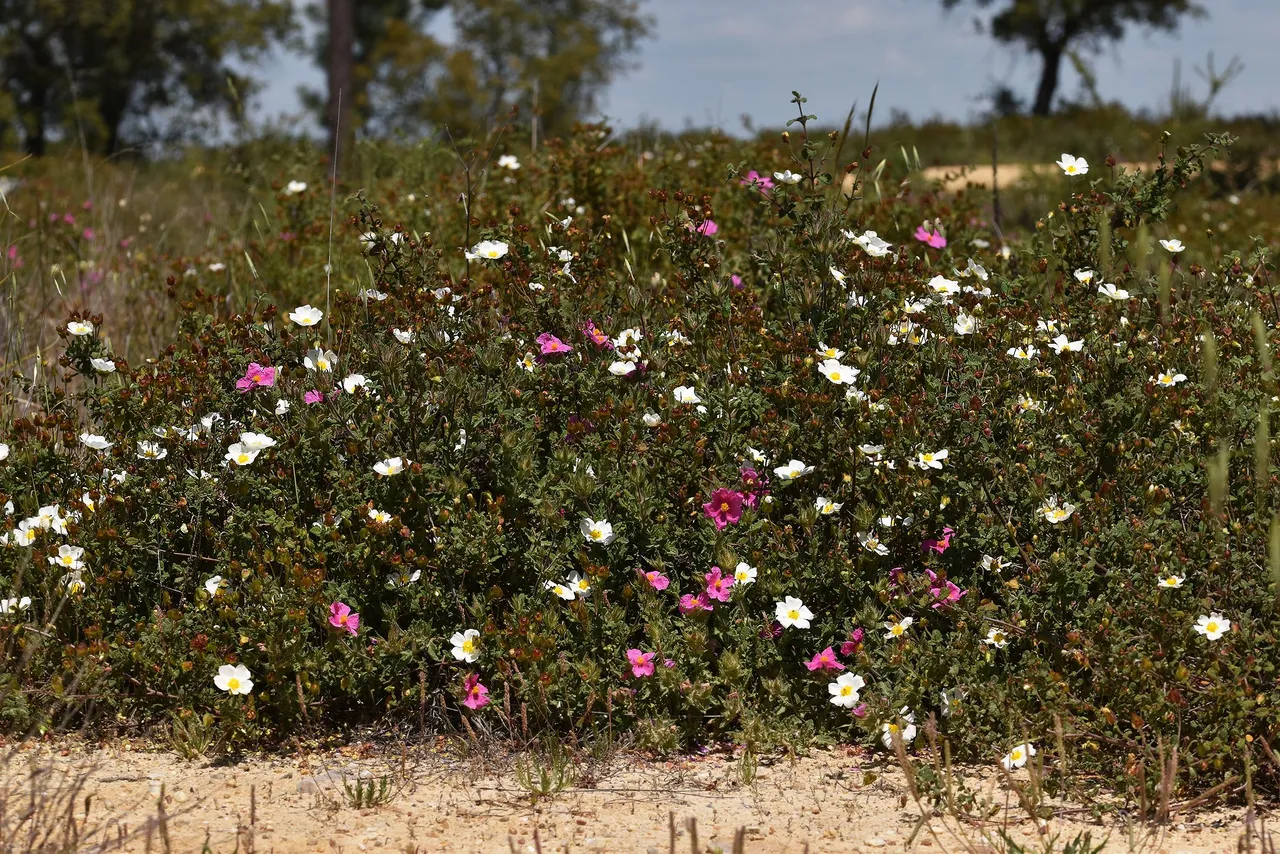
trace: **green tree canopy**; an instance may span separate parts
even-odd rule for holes
[[[990,19],[980,23],[999,41],[1021,46],[1042,58],[1042,68],[1033,108],[1034,115],[1049,115],[1058,86],[1062,59],[1071,49],[1100,50],[1105,43],[1121,40],[1130,25],[1162,30],[1175,30],[1183,14],[1202,15],[1204,10],[1193,0],[942,0],[944,7],[951,8],[971,3],[982,9],[991,9]]]
[[[485,130],[517,103],[529,117],[535,109],[541,126],[547,133],[560,133],[595,108],[599,92],[623,68],[650,24],[641,13],[639,0],[361,0],[355,20],[353,90],[354,122],[363,136],[430,133],[447,125],[459,135]],[[447,45],[428,32],[435,15],[448,12],[456,38]],[[329,59],[327,33],[315,45],[316,60],[324,67]],[[303,92],[307,102],[320,112],[326,100],[319,92]]]

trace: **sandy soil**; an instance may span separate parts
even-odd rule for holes
[[[542,851],[690,852],[693,848],[687,820],[696,820],[698,851],[732,850],[735,832],[745,827],[745,852],[877,852],[882,849],[994,854],[979,828],[938,817],[911,842],[920,814],[908,795],[903,774],[849,750],[818,752],[802,759],[762,761],[753,784],[742,783],[739,762],[723,755],[660,762],[627,757],[575,767],[579,783],[533,805],[506,760],[450,756],[441,745],[402,757],[360,746],[302,756],[243,759],[230,763],[186,762],[170,754],[119,744],[97,749],[49,745],[20,748],[0,770],[0,794],[9,789],[8,805],[0,801],[0,851],[28,851],[34,844],[3,838],[17,808],[30,804],[29,767],[44,768],[36,788],[61,827],[72,812],[82,835],[77,851],[153,851],[210,852],[534,852],[535,829]],[[1109,835],[1107,851],[1159,854],[1231,854],[1244,830],[1242,810],[1179,815],[1172,829],[1127,828],[1114,816],[1102,824],[1085,824],[1080,811],[1063,810],[1074,818],[1050,820],[1041,834],[1027,816],[1013,816],[1008,828],[1015,838],[1034,843],[1060,832],[1062,842],[1087,829],[1097,839]],[[348,805],[340,778],[358,773],[402,781],[402,786],[384,806],[359,810]],[[969,785],[998,804],[1010,800],[1002,782],[989,772]],[[91,796],[88,820],[84,820],[84,796]]]

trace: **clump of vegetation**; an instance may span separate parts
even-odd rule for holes
[[[1276,405],[1274,268],[1264,245],[1170,228],[1180,193],[1230,140],[1159,151],[1158,169],[1139,174],[1063,158],[1062,202],[1020,236],[1002,233],[984,212],[985,193],[939,194],[918,178],[891,193],[873,151],[845,132],[817,135],[802,112],[776,150],[714,138],[647,152],[616,141],[598,124],[523,155],[495,141],[473,152],[422,150],[345,200],[331,239],[329,193],[313,175],[274,174],[271,193],[238,237],[212,227],[199,253],[132,252],[117,242],[53,273],[81,306],[58,321],[54,361],[28,360],[9,382],[0,489],[6,509],[0,562],[6,682],[0,712],[14,729],[43,725],[32,709],[73,709],[81,698],[140,721],[169,721],[193,751],[272,743],[298,731],[383,717],[442,720],[488,732],[610,738],[631,729],[667,749],[745,736],[754,752],[774,740],[841,739],[890,749],[932,718],[959,756],[1017,766],[1036,750],[1050,791],[1061,763],[1103,772],[1123,791],[1141,785],[1116,758],[1179,745],[1184,786],[1205,790],[1231,780],[1251,760],[1254,785],[1272,785],[1274,769],[1245,756],[1273,732],[1279,562],[1270,413]],[[8,276],[47,275],[53,254],[100,244],[48,208],[22,217],[16,255]],[[138,329],[99,305],[94,289],[118,275],[150,280],[158,317],[176,317],[176,332]],[[147,355],[121,355],[125,337],[155,339]]]

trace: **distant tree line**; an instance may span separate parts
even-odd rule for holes
[[[31,154],[42,155],[53,140],[82,141],[91,151],[111,155],[133,145],[200,138],[217,119],[244,120],[247,101],[261,84],[253,72],[271,49],[308,50],[328,77],[325,91],[303,91],[303,102],[329,130],[330,138],[428,134],[447,127],[459,137],[489,127],[517,105],[547,133],[557,134],[594,109],[602,88],[625,66],[650,27],[638,0],[337,0],[295,4],[294,0],[0,0],[0,148],[19,145]],[[313,44],[301,43],[302,21],[314,22],[318,34]],[[433,35],[433,25],[447,20],[454,36],[446,43]]]

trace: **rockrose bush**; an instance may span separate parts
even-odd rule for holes
[[[604,144],[600,128],[533,156],[462,203],[446,240],[384,219],[375,200],[356,199],[333,263],[366,271],[359,287],[308,261],[309,301],[228,313],[223,298],[171,280],[185,307],[177,342],[145,361],[119,359],[107,342],[117,318],[75,313],[62,326],[60,369],[15,379],[0,471],[5,516],[0,565],[7,678],[3,713],[14,728],[87,701],[127,721],[212,714],[230,744],[271,743],[296,732],[386,718],[504,734],[633,735],[641,746],[672,750],[729,738],[756,745],[821,739],[914,749],[933,726],[969,759],[1102,769],[1125,788],[1135,766],[1177,746],[1181,783],[1206,789],[1245,769],[1265,785],[1277,707],[1277,588],[1280,542],[1269,413],[1280,403],[1272,360],[1279,312],[1266,248],[1227,254],[1208,235],[1174,240],[1162,225],[1214,146],[1173,151],[1154,174],[1131,174],[1071,157],[1062,179],[1071,198],[1014,242],[983,218],[980,196],[870,192],[871,151],[835,168],[840,136],[810,138],[805,116],[771,158],[732,167],[713,188],[681,189],[681,171]]]

